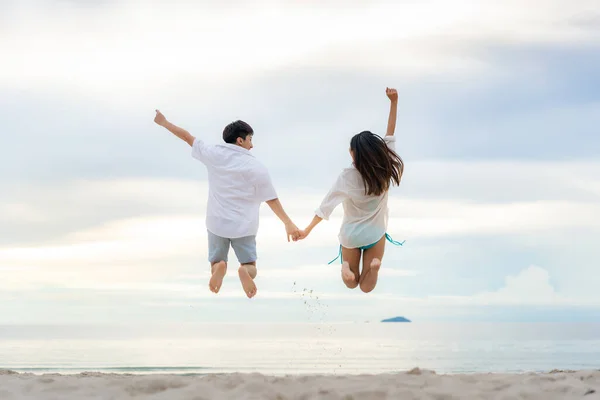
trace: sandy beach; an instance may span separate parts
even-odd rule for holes
[[[42,375],[24,374],[7,371],[0,372],[0,398],[4,400],[21,399],[59,399],[63,400],[88,399],[182,399],[197,400],[220,399],[271,399],[275,400],[294,399],[407,399],[528,399],[537,400],[600,399],[600,371],[580,371],[574,372],[556,371],[540,374],[481,374],[439,375],[432,371],[422,371],[417,368],[404,373],[372,375],[326,375],[277,377],[257,374],[222,374],[189,376],[175,375],[133,375],[86,373],[71,375],[48,374]]]

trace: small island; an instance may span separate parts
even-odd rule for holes
[[[404,317],[400,316],[392,318],[382,320],[381,322],[411,322],[410,320]]]

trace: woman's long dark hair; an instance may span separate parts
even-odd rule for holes
[[[350,148],[354,156],[354,165],[359,172],[365,184],[365,194],[379,196],[388,190],[392,181],[396,186],[399,185],[403,174],[404,164],[401,158],[392,150],[387,145],[383,138],[369,131],[363,131],[352,138],[350,144]]]

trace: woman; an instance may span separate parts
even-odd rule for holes
[[[350,152],[353,162],[352,166],[343,170],[315,213],[313,220],[307,228],[300,233],[300,239],[307,237],[317,224],[323,220],[327,220],[335,208],[342,202],[344,210],[344,216],[339,235],[342,267],[342,278],[346,286],[352,289],[359,286],[364,293],[370,292],[375,288],[387,240],[396,245],[403,244],[394,241],[386,232],[388,220],[388,192],[391,184],[399,185],[402,177],[404,166],[402,159],[395,152],[395,131],[398,97],[396,89],[386,88],[386,94],[391,103],[385,139],[368,131],[363,131],[352,138],[350,144]],[[363,268],[360,272],[361,257]]]

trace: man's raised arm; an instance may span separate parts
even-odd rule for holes
[[[162,113],[158,110],[156,110],[156,115],[154,119],[154,122],[170,131],[170,132],[187,143],[192,147],[194,142],[195,137],[191,135],[188,131],[175,125],[168,121]]]

